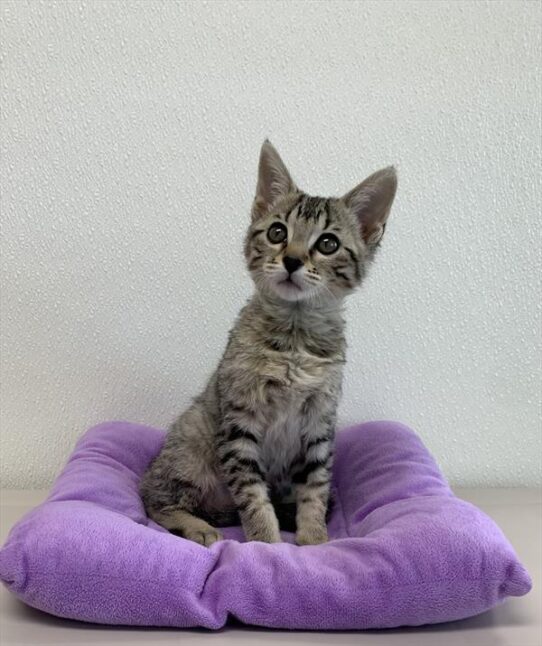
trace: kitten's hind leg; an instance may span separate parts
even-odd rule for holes
[[[182,537],[205,546],[209,546],[223,538],[222,534],[208,523],[194,515],[191,512],[178,507],[167,507],[159,511],[153,510],[149,510],[149,516],[157,523],[172,532],[179,533]]]
[[[197,401],[176,421],[170,429],[165,443],[160,453],[150,465],[143,477],[140,486],[140,492],[148,516],[157,523],[172,532],[177,533],[185,538],[207,546],[222,538],[221,534],[208,523],[197,515],[202,502],[212,499],[219,483],[214,467],[215,458],[214,449],[214,430],[212,420],[202,403]]]
[[[142,486],[142,495],[148,516],[155,522],[171,532],[179,534],[184,538],[208,546],[222,538],[220,532],[195,514],[203,496],[200,486],[191,481],[174,477],[167,479],[160,479],[160,470],[156,467],[156,472],[151,469],[145,476]]]
[[[141,491],[144,504],[149,517],[164,528],[185,538],[207,546],[223,538],[221,533],[204,520],[195,515],[204,495],[201,486],[192,481],[173,476],[169,472],[169,478],[164,478],[158,463],[146,475],[142,484]]]

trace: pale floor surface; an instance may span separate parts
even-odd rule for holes
[[[509,599],[504,605],[477,617],[463,621],[426,627],[379,631],[325,633],[319,632],[288,632],[239,627],[231,627],[218,632],[200,630],[116,628],[59,619],[27,607],[17,600],[0,586],[0,646],[31,645],[127,645],[182,644],[186,646],[230,645],[247,646],[274,644],[302,646],[328,644],[335,646],[491,646],[542,646],[542,491],[535,489],[457,489],[459,496],[479,506],[498,523],[511,542],[533,578],[534,588],[527,597]],[[3,491],[0,495],[0,543],[4,541],[11,526],[29,509],[45,498],[45,492],[29,491]]]

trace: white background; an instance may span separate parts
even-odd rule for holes
[[[50,483],[85,428],[104,419],[119,418],[165,426],[196,394],[220,357],[230,325],[252,289],[240,253],[254,187],[258,152],[265,135],[271,138],[302,188],[317,194],[341,194],[378,168],[393,163],[399,167],[399,191],[380,255],[366,286],[348,302],[349,357],[341,416],[341,424],[376,418],[400,419],[418,430],[452,482],[464,484],[532,484],[540,481],[541,431],[539,416],[540,368],[540,3],[536,2],[116,2],[2,2],[2,277],[1,470],[3,486],[43,486]]]

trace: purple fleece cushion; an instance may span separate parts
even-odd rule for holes
[[[164,442],[164,431],[123,422],[111,422],[92,428],[82,437],[47,501],[26,515],[12,530],[0,554],[0,578],[14,594],[31,606],[62,617],[109,624],[221,628],[230,615],[248,624],[293,629],[364,629],[426,624],[459,619],[483,612],[511,595],[526,595],[532,583],[500,529],[483,512],[453,495],[434,461],[417,436],[405,426],[391,422],[374,422],[355,426],[338,434],[334,475],[336,500],[329,524],[330,543],[318,546],[296,547],[292,535],[284,535],[285,544],[243,543],[240,528],[226,529],[227,539],[207,548],[172,535],[147,519],[138,492],[138,482],[145,468]]]

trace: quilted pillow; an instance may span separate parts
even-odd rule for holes
[[[335,503],[329,523],[330,543],[318,546],[295,547],[291,534],[280,544],[246,543],[239,528],[225,529],[226,539],[206,548],[166,532],[146,517],[137,489],[143,471],[164,442],[164,431],[125,422],[110,422],[91,429],[81,439],[46,502],[27,514],[12,530],[0,554],[0,578],[13,593],[27,604],[61,617],[110,624],[221,628],[230,616],[248,624],[290,629],[364,629],[426,624],[461,619],[484,611],[507,598],[528,593],[530,578],[496,524],[481,511],[453,495],[430,454],[412,431],[395,422],[373,422],[352,427],[338,434],[334,472]]]

